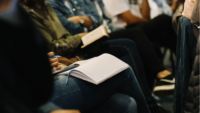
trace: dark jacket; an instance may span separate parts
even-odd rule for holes
[[[198,113],[200,112],[199,109],[200,111],[199,107],[200,109],[199,100],[200,99],[199,96],[200,86],[199,82],[200,78],[199,68],[200,62],[199,60],[200,56],[200,37],[198,40],[196,51],[196,55],[195,60],[194,62],[192,71],[189,85],[186,99],[185,106],[185,111],[183,112],[188,113]]]
[[[190,78],[191,74],[192,68],[194,61],[196,53],[195,53],[197,41],[193,31],[194,26],[187,17],[183,17],[179,18],[183,21],[180,22],[179,20],[179,26],[177,43],[176,58],[176,71],[175,76],[176,82],[175,82],[174,101],[174,113],[183,113],[184,111],[184,104],[186,99],[186,95]]]

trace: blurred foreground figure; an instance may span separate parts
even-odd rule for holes
[[[0,79],[0,94],[1,98],[0,105],[1,113],[28,113],[35,112],[36,109],[50,98],[52,90],[53,80],[52,82],[51,68],[46,54],[47,52],[47,46],[43,43],[44,41],[37,32],[32,22],[21,8],[18,8],[17,1],[15,0],[0,0],[0,22],[1,42],[0,49],[1,53],[0,58],[0,70],[1,74]]]

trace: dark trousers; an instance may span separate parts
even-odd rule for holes
[[[155,50],[151,42],[142,30],[138,28],[128,28],[130,29],[126,29],[114,32],[110,34],[110,39],[123,38],[128,38],[134,41],[137,47],[141,60],[142,60],[145,72],[150,83],[151,85],[154,78],[155,79],[158,72],[159,72],[165,69],[162,62],[155,51]]]
[[[174,30],[173,31],[172,21],[172,17],[162,14],[164,15],[160,15],[149,21],[140,23],[127,26],[127,28],[135,28],[133,27],[141,28],[144,32],[150,41],[160,44],[162,46],[168,47],[172,49],[175,53],[176,49],[176,47],[177,37]]]

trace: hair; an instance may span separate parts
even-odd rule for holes
[[[45,2],[44,1],[46,0],[19,0],[19,2],[29,7],[35,7],[37,5],[41,5],[42,7],[45,6]]]

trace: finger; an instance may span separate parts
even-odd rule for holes
[[[59,65],[57,68],[57,70],[63,69],[65,67],[63,65]]]
[[[59,63],[57,62],[53,62],[55,63],[51,63],[51,67],[57,67]]]
[[[51,63],[58,62],[58,58],[57,57],[55,58],[50,58],[50,61]]]
[[[50,52],[49,51],[48,56],[50,59],[53,55],[54,57],[54,52]]]

